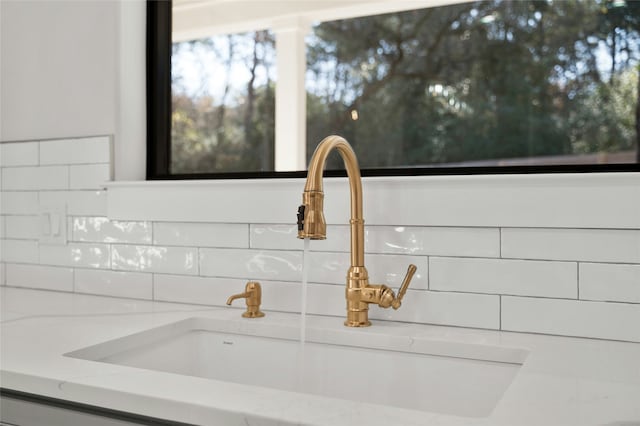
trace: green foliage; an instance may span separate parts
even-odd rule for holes
[[[275,83],[268,79],[261,84],[256,83],[260,68],[269,68],[268,50],[273,50],[274,41],[273,35],[264,30],[251,33],[226,36],[225,40],[203,39],[174,45],[174,55],[182,49],[196,55],[200,54],[200,67],[204,69],[213,63],[226,69],[224,85],[219,92],[214,94],[206,87],[198,88],[196,93],[190,93],[185,77],[181,72],[172,72],[171,169],[172,174],[251,171],[270,171],[274,168]],[[232,83],[234,68],[240,65],[248,70],[248,78],[240,84],[241,88],[234,91]],[[200,76],[206,76],[208,72],[201,72]]]
[[[315,105],[309,115],[309,142],[312,147],[326,134],[337,133],[346,136],[353,144],[361,164],[366,167],[382,167],[480,161],[579,154],[633,150],[636,144],[634,107],[638,102],[636,85],[639,77],[633,65],[637,63],[640,46],[638,2],[627,2],[625,7],[611,8],[610,2],[568,0],[551,4],[543,1],[490,1],[462,4],[441,8],[322,23],[315,30],[315,40],[310,50],[308,66],[322,88],[309,95]],[[612,63],[610,71],[597,64],[609,53]],[[350,119],[353,110],[359,112],[357,121]],[[320,121],[314,115],[317,111],[326,114]]]
[[[582,108],[576,110],[569,119],[571,132],[570,136],[573,153],[613,152],[634,149],[636,137],[635,123],[635,111],[637,103],[638,83],[638,67],[628,69],[617,76],[611,84],[602,84],[596,87],[595,91],[589,93],[581,100]]]

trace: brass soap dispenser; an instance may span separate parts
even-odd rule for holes
[[[228,305],[232,304],[233,300],[241,298],[245,298],[247,307],[245,312],[241,316],[245,318],[257,318],[266,316],[260,309],[261,299],[261,287],[259,282],[249,281],[246,285],[244,293],[233,295],[229,297],[226,303]]]

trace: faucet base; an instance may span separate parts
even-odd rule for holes
[[[350,327],[367,327],[371,325],[371,323],[368,319],[368,309],[364,310],[347,311],[347,318],[344,322],[344,325]]]
[[[367,320],[368,321],[361,322],[357,321],[353,321],[345,320],[344,323],[345,326],[352,327],[366,327],[371,326],[371,322]]]

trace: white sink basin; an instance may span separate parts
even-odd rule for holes
[[[241,323],[202,318],[193,318],[106,342],[67,354],[71,357],[178,374],[325,396],[369,403],[472,417],[487,417],[499,401],[525,359],[527,350],[456,342],[424,340],[373,333],[366,329],[323,330],[310,328],[306,331],[307,341],[304,346],[298,342],[299,330],[296,324],[287,326],[245,321]]]

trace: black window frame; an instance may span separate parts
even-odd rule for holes
[[[227,179],[286,178],[306,178],[306,171],[239,172],[179,174],[170,174],[171,154],[171,63],[172,41],[172,0],[147,0],[146,39],[146,102],[147,124],[147,151],[146,174],[147,180]],[[640,172],[640,145],[637,149],[636,163],[598,164],[536,165],[500,166],[465,166],[455,167],[445,166],[390,168],[363,168],[361,172],[362,176],[389,176],[460,175],[569,173]],[[346,176],[346,171],[325,171],[326,176]]]

